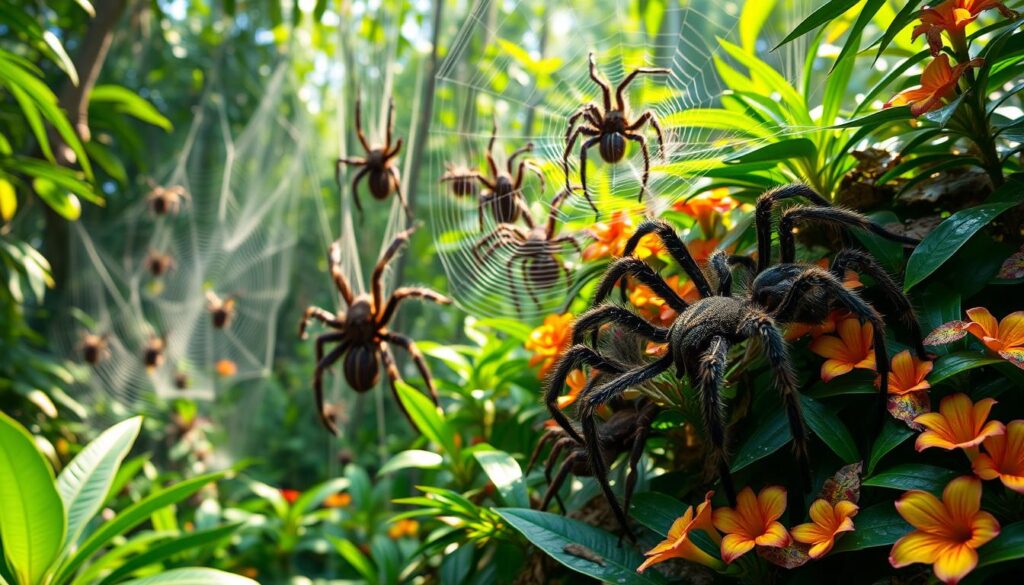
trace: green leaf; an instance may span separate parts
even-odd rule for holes
[[[777,0],[760,0],[755,2],[744,2],[738,24],[742,48],[748,52],[755,53],[757,37],[767,19],[774,8]]]
[[[779,141],[736,156],[728,160],[729,163],[746,163],[775,162],[795,158],[801,158],[813,160],[817,157],[817,150],[815,144],[807,138],[796,138]]]
[[[73,85],[79,86],[79,78],[75,66],[58,38],[52,31],[44,30],[42,34],[42,38],[47,47],[51,50],[56,64],[67,74]]]
[[[526,508],[530,505],[526,487],[523,478],[523,474],[518,462],[507,453],[499,450],[478,450],[472,453],[498,491],[505,503],[512,507]]]
[[[853,463],[860,460],[861,458],[853,438],[846,426],[839,418],[821,403],[807,396],[801,396],[801,402],[807,424],[816,435],[837,455],[846,463]]]
[[[376,569],[373,564],[351,541],[331,535],[326,535],[342,558],[358,572],[367,583],[378,583],[379,581]]]
[[[423,435],[436,444],[440,446],[453,462],[457,462],[461,457],[461,451],[455,442],[454,431],[430,399],[404,382],[400,380],[395,383],[402,404],[417,428]]]
[[[123,582],[122,585],[260,585],[255,581],[236,574],[205,568],[180,568],[163,572],[149,577]]]
[[[37,449],[32,437],[25,428],[4,413],[0,411],[0,477],[4,478],[0,483],[0,538],[8,565],[20,584],[41,584],[60,553],[67,526],[63,504],[55,487],[53,473],[45,458]]]
[[[874,471],[876,465],[884,456],[892,450],[897,447],[913,434],[912,430],[904,424],[887,417],[887,419],[881,431],[873,444],[866,470],[866,475],[871,475]]]
[[[949,481],[958,476],[957,472],[944,468],[923,464],[901,464],[863,480],[862,485],[895,489],[904,491],[915,489],[928,491],[934,494],[940,494]]]
[[[676,519],[683,515],[686,509],[686,505],[675,498],[659,492],[644,492],[634,495],[631,504],[631,508],[628,512],[630,517],[663,537],[667,537],[669,530]]]
[[[855,60],[860,46],[863,31],[880,8],[888,0],[866,0],[864,6],[860,7],[858,18],[850,28],[842,48],[833,65],[833,72],[841,64],[845,64]]]
[[[437,469],[441,467],[443,463],[443,457],[437,453],[421,450],[407,450],[398,453],[391,457],[377,472],[378,477],[392,473],[399,470],[411,468],[426,469]]]
[[[345,490],[349,487],[350,481],[348,477],[338,477],[320,483],[303,492],[295,501],[289,509],[288,514],[289,520],[293,522],[299,522],[302,516],[322,504],[327,497]]]
[[[101,508],[122,462],[134,443],[141,428],[142,417],[134,417],[109,428],[82,450],[62,471],[57,479],[57,487],[67,511],[67,532],[63,547],[69,548],[74,546],[89,522]]]
[[[172,131],[172,126],[169,120],[164,116],[149,102],[129,89],[118,85],[97,85],[89,95],[90,107],[94,102],[105,108],[113,108],[116,112],[132,116],[139,120],[161,128],[168,132]]]
[[[119,566],[103,578],[98,585],[111,585],[139,570],[171,558],[184,551],[207,546],[212,546],[220,541],[229,537],[239,528],[240,524],[232,524],[208,530],[184,534],[167,542],[154,545]]]
[[[913,118],[910,112],[910,106],[900,106],[894,107],[886,108],[846,122],[832,127],[837,129],[861,127],[876,126],[891,122],[906,120]]]
[[[960,373],[975,368],[1004,362],[1004,360],[978,353],[965,351],[948,354],[940,357],[934,362],[933,368],[927,377],[928,383],[935,384]]]
[[[735,472],[775,452],[792,439],[786,418],[780,408],[760,423],[751,435],[738,450],[730,466],[731,470]]]
[[[1003,562],[1024,558],[1024,521],[1019,521],[1012,524],[1003,526],[998,537],[978,550],[979,556],[979,568]]]
[[[772,50],[774,50],[806,34],[840,16],[859,2],[859,0],[831,0],[823,5],[805,19],[781,42]]]
[[[913,527],[904,520],[897,512],[892,502],[883,502],[860,511],[854,518],[855,530],[846,534],[836,542],[833,553],[853,551],[874,547],[891,545],[911,531]]]
[[[639,575],[636,570],[645,559],[631,547],[622,546],[617,537],[585,523],[558,515],[529,509],[499,508],[496,512],[538,548],[568,568],[603,582],[623,585],[638,584],[656,584],[665,582],[661,575],[652,570]],[[601,557],[603,564],[564,552],[567,545],[583,546]]]
[[[875,57],[876,62],[878,58],[880,58],[885,50],[902,30],[912,21],[918,17],[918,13],[917,8],[923,0],[908,0],[894,18],[879,41],[878,40],[879,47]]]

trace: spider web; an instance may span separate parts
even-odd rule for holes
[[[486,209],[482,232],[478,227],[477,198],[457,198],[440,179],[447,164],[460,165],[488,174],[482,159],[491,135],[491,116],[497,119],[496,163],[501,167],[510,151],[531,141],[534,145],[532,158],[545,174],[546,189],[533,177],[526,177],[522,191],[538,224],[546,222],[553,198],[566,186],[562,165],[567,120],[583,103],[601,103],[600,88],[590,79],[588,55],[593,50],[599,71],[614,89],[636,67],[667,67],[672,73],[666,76],[638,75],[626,93],[632,120],[648,109],[660,120],[665,133],[664,160],[659,157],[653,128],[643,128],[651,154],[651,171],[647,194],[638,202],[643,165],[641,149],[633,142],[619,164],[603,163],[596,147],[588,152],[587,186],[605,222],[618,211],[654,217],[709,184],[702,171],[726,154],[762,147],[770,138],[752,139],[735,131],[689,125],[680,121],[680,113],[696,108],[717,108],[729,89],[716,71],[715,60],[724,57],[718,38],[737,42],[740,3],[696,2],[666,10],[662,30],[648,30],[645,20],[630,10],[636,3],[616,1],[613,10],[596,10],[587,2],[572,2],[569,7],[546,10],[544,20],[536,18],[531,2],[506,2],[492,8],[490,0],[479,0],[454,41],[436,79],[437,104],[431,130],[432,142],[457,143],[455,151],[434,149],[429,170],[431,229],[448,278],[450,293],[464,310],[478,316],[536,317],[560,311],[571,288],[557,266],[528,267],[527,251],[512,241],[498,241],[492,253],[481,253],[481,239],[498,225]],[[560,234],[575,234],[584,248],[589,243],[585,231],[594,221],[594,213],[580,191],[575,193],[557,211]],[[774,53],[767,52],[787,31],[764,29],[757,56],[792,80],[800,73],[800,42]],[[567,245],[558,256],[577,277],[581,260],[579,253]],[[579,185],[579,139],[568,157],[570,181]],[[484,43],[484,60],[470,64],[464,55],[477,43]],[[809,2],[796,2],[802,6],[789,10],[795,23],[810,9]],[[810,128],[771,128],[776,135],[806,133]],[[526,39],[522,47],[509,39]],[[596,31],[615,31],[603,37]]]

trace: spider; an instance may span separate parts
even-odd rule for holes
[[[617,410],[605,421],[598,428],[601,449],[606,460],[612,461],[623,453],[629,453],[628,465],[629,469],[624,492],[624,508],[628,510],[637,479],[637,468],[653,423],[660,409],[655,403],[648,400],[641,400],[626,408]],[[545,444],[552,443],[552,448],[546,461],[544,473],[549,486],[543,498],[540,510],[546,510],[554,497],[563,511],[567,510],[559,495],[559,491],[570,473],[578,477],[592,476],[585,445],[559,427],[550,430],[543,435],[534,449],[527,467],[527,474],[537,460]],[[558,457],[565,450],[566,455],[556,474],[552,476]]]
[[[207,310],[210,313],[213,326],[217,329],[224,329],[228,327],[235,316],[236,310],[236,301],[232,296],[222,300],[214,291],[206,290]]]
[[[638,75],[670,75],[671,71],[665,68],[639,68],[634,70],[619,83],[615,90],[615,100],[613,104],[611,87],[608,81],[598,74],[595,58],[592,51],[589,56],[591,79],[601,88],[604,108],[592,102],[583,105],[569,118],[565,136],[566,145],[562,159],[566,182],[569,183],[569,155],[580,134],[590,138],[582,143],[580,150],[580,179],[585,197],[595,213],[600,214],[587,189],[586,176],[587,150],[598,144],[601,158],[608,163],[617,163],[625,156],[627,139],[638,142],[642,150],[644,167],[638,199],[642,200],[649,180],[650,166],[650,156],[646,138],[638,131],[648,123],[655,129],[659,145],[659,154],[664,159],[664,137],[657,116],[648,109],[633,121],[631,117],[625,94],[626,89]],[[576,126],[581,117],[584,121]]]
[[[92,333],[83,333],[79,345],[83,360],[90,365],[94,366],[110,357],[109,340],[109,334],[105,333],[101,335],[97,335]]]
[[[476,195],[477,182],[480,178],[479,173],[474,171],[467,165],[446,163],[446,172],[441,176],[440,181],[450,183],[452,193],[457,197],[468,197]]]
[[[189,388],[190,384],[190,379],[187,373],[181,371],[175,372],[174,381],[174,387],[180,390],[185,390]]]
[[[171,214],[176,215],[180,210],[182,201],[190,201],[190,196],[183,186],[177,185],[170,187],[165,187],[154,184],[151,184],[151,190],[147,198],[147,202],[151,211],[156,215],[161,216]]]
[[[317,364],[314,374],[313,387],[319,416],[324,426],[334,434],[338,434],[337,427],[327,414],[323,399],[322,380],[324,370],[343,358],[343,372],[350,387],[359,393],[372,389],[379,379],[381,362],[384,366],[397,399],[397,382],[400,377],[389,343],[403,348],[410,354],[425,383],[434,402],[438,404],[438,396],[426,362],[412,339],[386,328],[402,300],[406,298],[421,298],[441,304],[451,304],[450,299],[427,288],[398,287],[389,297],[384,297],[382,277],[389,263],[408,240],[415,228],[410,228],[398,234],[378,260],[371,277],[371,294],[354,294],[341,269],[341,248],[336,241],[329,250],[329,260],[333,281],[348,310],[336,314],[315,306],[308,307],[300,323],[299,336],[305,340],[307,325],[312,318],[335,330],[321,335],[316,339]],[[324,355],[325,346],[330,343],[337,343],[328,355]],[[408,416],[399,399],[399,407]]]
[[[400,138],[392,145],[392,136],[394,128],[394,99],[389,97],[387,122],[384,145],[372,148],[364,135],[361,114],[361,99],[357,98],[355,105],[355,125],[358,139],[365,152],[365,157],[343,157],[337,159],[335,173],[336,181],[341,188],[341,170],[343,164],[362,167],[352,179],[352,193],[357,209],[362,213],[362,208],[358,193],[358,187],[361,180],[367,178],[370,193],[375,199],[384,200],[394,191],[405,210],[407,216],[411,215],[407,202],[402,192],[398,172],[394,164],[394,157],[399,153],[404,140]]]
[[[162,366],[165,360],[166,340],[164,337],[151,336],[147,342],[143,350],[142,360],[146,370],[151,373]]]
[[[566,189],[552,200],[546,224],[538,225],[529,209],[524,207],[522,216],[528,227],[507,223],[500,223],[489,233],[481,238],[472,250],[479,263],[490,257],[500,247],[511,246],[514,250],[505,263],[516,309],[521,311],[513,271],[513,264],[519,259],[525,287],[538,308],[542,306],[535,289],[546,289],[553,285],[561,272],[569,284],[572,279],[570,271],[557,255],[565,245],[569,245],[582,255],[581,246],[574,235],[559,236],[556,232],[559,208],[571,192]]]
[[[492,132],[485,155],[490,173],[490,178],[476,171],[452,169],[442,177],[441,181],[452,182],[455,189],[469,180],[476,180],[487,189],[481,195],[478,206],[479,229],[483,231],[484,219],[484,208],[489,207],[496,222],[511,224],[517,221],[528,208],[521,189],[525,179],[525,172],[529,170],[535,174],[540,182],[541,191],[545,190],[545,179],[540,169],[528,161],[520,161],[517,168],[515,162],[517,157],[534,149],[533,143],[529,143],[515,150],[507,159],[504,170],[495,163],[494,152],[497,130],[496,118],[492,123]]]
[[[168,254],[162,253],[156,250],[150,250],[144,262],[147,269],[153,277],[158,277],[172,270],[176,267],[176,263],[173,257]]]

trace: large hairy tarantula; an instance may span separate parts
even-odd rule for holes
[[[586,445],[591,469],[610,501],[615,499],[607,480],[607,465],[601,449],[595,411],[600,405],[674,367],[677,377],[686,376],[697,393],[703,421],[716,457],[723,486],[731,502],[735,502],[735,490],[731,480],[726,453],[726,430],[720,393],[730,347],[752,337],[759,340],[774,374],[774,384],[781,394],[805,488],[809,489],[810,475],[807,453],[808,435],[797,395],[797,384],[778,324],[821,321],[832,307],[841,307],[874,325],[876,358],[883,398],[887,392],[888,360],[884,337],[885,325],[877,311],[856,293],[843,287],[841,276],[847,267],[857,267],[875,278],[913,323],[910,330],[919,337],[919,330],[907,300],[880,266],[866,253],[844,248],[830,270],[794,262],[793,222],[804,219],[867,229],[886,238],[912,245],[917,241],[893,234],[858,213],[833,207],[804,185],[790,185],[765,194],[758,200],[757,223],[760,272],[753,282],[748,299],[732,297],[728,256],[718,251],[709,263],[719,280],[717,293],[671,226],[661,221],[643,222],[624,247],[624,256],[608,267],[595,295],[595,307],[580,316],[573,329],[573,346],[564,354],[550,381],[546,401],[549,411],[565,432]],[[653,342],[669,344],[666,354],[657,360],[619,373],[602,385],[584,389],[578,399],[583,439],[557,406],[557,397],[570,370],[585,364],[604,372],[615,372],[616,365],[582,343],[590,332],[596,333],[604,323],[615,323]],[[653,325],[627,309],[602,302],[623,277],[634,277],[646,284],[679,314],[669,328]],[[691,305],[685,301],[646,263],[630,256],[642,237],[653,233],[661,239],[669,253],[691,279],[702,298]],[[770,268],[771,209],[776,201],[798,196],[808,197],[818,207],[793,207],[784,212],[779,225],[783,263]],[[611,507],[628,534],[625,514],[616,501]],[[749,259],[733,258],[733,263],[752,264]]]
[[[316,306],[308,306],[300,323],[299,336],[305,340],[307,326],[311,318],[319,321],[335,331],[319,335],[316,340],[317,363],[314,374],[313,385],[318,413],[323,424],[334,434],[338,434],[338,429],[326,412],[323,399],[322,378],[325,370],[344,357],[343,371],[348,384],[358,392],[365,392],[373,388],[379,379],[381,362],[384,366],[397,400],[397,382],[400,377],[389,343],[403,348],[410,354],[425,383],[434,402],[439,403],[431,374],[423,357],[413,340],[387,328],[401,301],[407,298],[422,298],[441,304],[451,304],[451,299],[429,289],[421,287],[400,287],[385,299],[382,278],[387,265],[407,242],[415,227],[398,234],[378,260],[371,277],[371,294],[354,294],[341,269],[341,249],[337,242],[328,250],[332,278],[347,310],[336,314]],[[325,346],[330,343],[338,344],[325,356]],[[409,417],[399,399],[399,407]]]
[[[655,130],[659,144],[659,152],[664,158],[664,136],[656,115],[650,110],[645,111],[635,120],[631,118],[624,91],[638,75],[669,75],[671,70],[663,68],[639,68],[632,71],[616,87],[614,104],[610,84],[598,73],[594,55],[589,53],[590,78],[602,89],[603,107],[591,102],[583,105],[569,118],[565,136],[566,145],[562,159],[567,188],[569,184],[569,156],[577,139],[581,134],[590,138],[583,143],[580,149],[580,179],[585,197],[595,213],[600,213],[589,195],[586,180],[587,150],[598,144],[601,158],[607,163],[617,163],[625,156],[627,139],[638,142],[641,146],[644,163],[644,168],[638,197],[641,201],[649,181],[650,157],[646,138],[639,132],[648,122]],[[581,117],[584,122],[576,126]]]
[[[492,256],[499,247],[509,246],[513,248],[513,253],[505,263],[513,296],[513,302],[517,311],[521,310],[515,285],[513,265],[518,260],[525,287],[538,308],[542,306],[535,289],[546,289],[555,283],[560,273],[564,275],[566,282],[571,283],[571,273],[557,254],[567,245],[573,247],[577,253],[582,253],[581,246],[574,235],[557,235],[557,228],[559,208],[571,192],[566,189],[552,200],[546,224],[538,225],[529,208],[524,207],[522,215],[528,228],[510,223],[500,223],[489,233],[481,238],[473,249],[475,257],[481,262]]]
[[[361,99],[357,98],[355,105],[355,124],[358,139],[365,152],[365,157],[343,158],[337,159],[335,173],[339,189],[341,185],[341,169],[343,164],[362,167],[352,179],[352,193],[357,209],[362,212],[361,203],[358,194],[358,186],[363,178],[367,178],[370,193],[375,199],[384,200],[394,191],[407,215],[410,216],[408,204],[401,190],[401,182],[395,164],[395,159],[402,146],[402,137],[392,144],[392,136],[394,128],[394,99],[389,97],[387,122],[384,145],[371,147],[363,131],[361,115]]]

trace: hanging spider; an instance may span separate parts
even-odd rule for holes
[[[147,198],[147,202],[150,209],[155,215],[162,216],[170,214],[175,215],[179,213],[183,201],[190,201],[190,196],[183,186],[177,185],[170,187],[165,187],[151,183],[151,190]]]
[[[187,373],[182,371],[175,372],[174,381],[174,387],[180,390],[185,390],[189,388],[190,384],[190,379]]]
[[[412,339],[386,329],[401,301],[407,298],[421,298],[441,304],[451,304],[450,299],[427,288],[399,287],[388,297],[384,297],[382,277],[389,263],[408,240],[415,228],[411,228],[398,234],[378,260],[371,277],[371,294],[354,294],[341,269],[341,249],[336,241],[329,250],[329,261],[335,285],[348,310],[336,314],[315,306],[308,307],[300,323],[299,336],[305,340],[307,326],[311,318],[319,321],[335,331],[319,335],[316,340],[317,363],[314,374],[313,385],[318,413],[323,424],[334,434],[338,433],[337,427],[327,414],[323,399],[322,378],[325,370],[343,358],[343,372],[350,387],[357,392],[367,392],[379,381],[380,364],[383,363],[393,391],[398,399],[396,384],[400,377],[389,343],[404,348],[411,356],[424,381],[435,404],[439,402],[436,390],[425,360]],[[330,343],[337,343],[328,355],[324,355],[325,346]],[[405,412],[399,399],[399,406]]]
[[[580,147],[580,179],[585,197],[595,213],[600,214],[587,189],[586,176],[587,150],[598,144],[601,158],[608,163],[618,163],[625,155],[627,139],[640,143],[642,151],[644,167],[638,199],[642,200],[648,184],[650,171],[650,155],[646,137],[639,131],[648,123],[654,128],[659,144],[659,155],[664,158],[664,136],[657,117],[651,110],[647,110],[634,120],[631,116],[625,94],[626,89],[638,75],[670,75],[671,71],[665,68],[639,68],[634,70],[619,83],[615,90],[615,101],[612,100],[612,90],[609,82],[598,73],[594,53],[589,54],[590,78],[601,88],[604,108],[592,102],[583,105],[569,118],[565,136],[566,145],[562,158],[566,182],[569,183],[569,156],[579,135],[590,137]],[[581,117],[583,122],[576,126]]]
[[[105,333],[101,335],[97,335],[92,333],[84,333],[79,344],[82,359],[91,366],[95,366],[110,357],[109,340],[109,334]]]
[[[151,336],[144,347],[142,357],[143,364],[146,370],[151,373],[162,366],[165,360],[166,340],[164,337]]]
[[[399,174],[394,162],[403,144],[402,138],[398,138],[396,142],[392,143],[392,136],[394,128],[394,99],[389,97],[387,122],[384,145],[371,147],[363,131],[361,112],[361,99],[357,98],[355,105],[355,122],[357,137],[365,152],[365,157],[344,157],[337,159],[335,172],[338,185],[341,189],[341,170],[343,164],[362,167],[352,179],[352,193],[357,209],[362,213],[362,208],[358,193],[358,185],[364,177],[368,180],[370,194],[377,200],[384,200],[394,191],[405,210],[407,217],[411,214],[401,188]]]
[[[156,250],[150,250],[144,262],[146,268],[153,277],[158,277],[172,270],[176,267],[176,263],[173,257],[168,254],[162,253]]]
[[[471,197],[476,195],[477,183],[480,178],[479,173],[471,169],[468,165],[462,164],[458,164],[446,163],[446,172],[441,176],[440,181],[450,183],[452,193],[457,197]]]
[[[572,280],[571,273],[558,255],[566,245],[573,247],[578,254],[582,254],[581,246],[574,235],[561,236],[556,233],[559,208],[572,191],[565,190],[552,200],[546,224],[539,226],[528,208],[524,208],[522,216],[528,227],[507,223],[500,223],[489,233],[481,238],[473,249],[474,256],[480,263],[489,258],[501,247],[509,246],[514,249],[505,263],[517,313],[521,310],[512,266],[518,261],[527,291],[538,308],[543,308],[535,290],[551,288],[561,273],[569,285]]]
[[[236,301],[232,296],[222,300],[214,291],[206,290],[207,310],[210,313],[213,326],[217,329],[224,329],[228,327],[235,316],[236,310]]]
[[[624,493],[624,509],[628,510],[638,476],[637,468],[653,423],[661,408],[649,400],[639,400],[616,411],[598,427],[599,444],[606,461],[613,461],[621,454],[628,453],[628,472]],[[582,442],[559,427],[549,430],[539,440],[532,454],[527,467],[527,474],[538,458],[545,444],[552,443],[552,448],[546,461],[544,473],[549,486],[543,498],[540,509],[546,510],[552,499],[556,499],[564,513],[566,508],[559,495],[560,490],[570,473],[577,477],[588,477],[593,475],[588,461],[586,447]],[[556,474],[552,477],[559,455],[564,451],[565,457]]]

